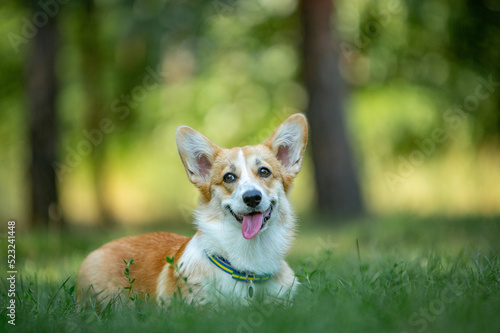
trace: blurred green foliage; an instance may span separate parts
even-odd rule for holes
[[[100,130],[103,139],[58,182],[63,212],[70,221],[88,223],[99,218],[91,166],[96,158],[101,164],[97,177],[102,180],[103,201],[117,220],[134,223],[184,217],[187,221],[196,202],[196,191],[187,181],[175,147],[174,130],[181,124],[192,126],[223,147],[259,143],[288,115],[306,109],[307,97],[301,82],[301,37],[297,0],[254,1],[242,0],[183,1],[126,0],[96,1],[90,16],[87,10],[90,0],[57,2],[60,37],[58,67],[59,84],[60,163],[65,163],[82,142],[90,140],[82,131]],[[339,51],[343,56],[339,65],[346,80],[352,87],[346,108],[366,201],[372,212],[418,211],[423,213],[441,211],[456,213],[498,213],[500,192],[499,148],[500,96],[498,86],[472,111],[462,117],[451,108],[474,95],[479,84],[478,76],[500,82],[500,7],[492,0],[353,1],[339,0],[331,24],[339,33]],[[28,158],[26,96],[24,90],[25,61],[29,48],[28,43],[12,44],[13,33],[22,37],[25,25],[34,19],[27,2],[9,0],[3,2],[0,14],[0,73],[0,192],[0,217],[24,220],[27,216],[27,172]],[[90,65],[97,70],[94,95],[102,102],[98,120],[110,119],[112,127],[105,133],[101,128],[89,127],[89,97],[83,81]],[[436,143],[431,153],[407,175],[400,175],[401,159],[408,161],[412,153],[421,149],[419,144],[430,138],[435,129],[443,129],[448,139],[443,143]],[[292,199],[300,212],[309,210],[314,199],[310,161],[306,161],[303,173],[299,176]],[[143,82],[152,72],[156,73],[148,89]],[[401,177],[393,183],[387,180],[387,172]],[[83,50],[87,52],[90,64],[84,62]]]

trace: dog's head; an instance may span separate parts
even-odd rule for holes
[[[241,233],[245,239],[252,239],[260,232],[266,229],[269,223],[279,223],[283,216],[283,209],[288,209],[284,202],[293,180],[300,170],[307,139],[307,122],[304,116],[300,114],[295,114],[286,120],[261,144],[254,146],[247,146],[240,148],[224,149],[217,146],[201,134],[189,127],[183,125],[177,129],[176,139],[180,157],[183,163],[190,181],[200,189],[202,204],[209,206],[220,221],[227,221],[234,226],[241,227]]]

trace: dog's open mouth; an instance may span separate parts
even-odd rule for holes
[[[241,216],[237,215],[229,208],[229,210],[236,220],[242,224],[242,234],[245,239],[250,239],[256,236],[260,230],[264,227],[268,220],[270,219],[272,211],[272,205],[264,212],[252,212],[246,215]]]

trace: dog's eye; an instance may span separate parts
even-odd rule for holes
[[[261,167],[258,172],[259,174],[259,176],[266,178],[270,176],[271,175],[271,171],[269,169],[265,167]]]
[[[226,173],[223,177],[223,181],[226,183],[231,183],[235,181],[237,177],[233,173],[230,172]]]

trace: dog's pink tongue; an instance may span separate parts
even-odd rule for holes
[[[250,239],[256,236],[260,230],[262,226],[263,220],[263,215],[262,213],[258,213],[256,214],[250,215],[246,215],[243,217],[242,228],[242,233],[244,238],[246,239]]]

